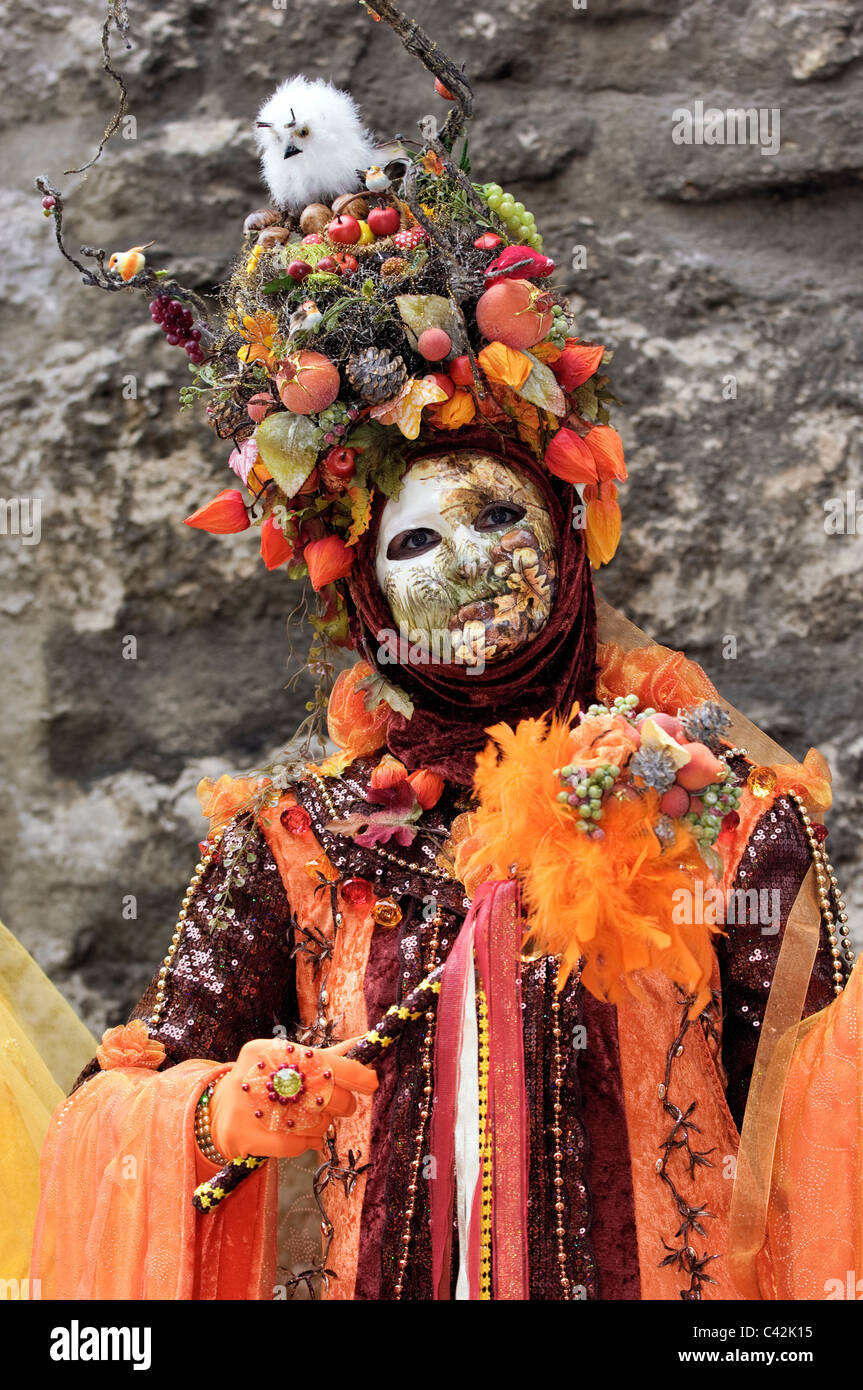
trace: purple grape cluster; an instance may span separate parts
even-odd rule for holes
[[[174,299],[167,295],[160,295],[151,302],[149,307],[152,319],[161,327],[168,343],[173,346],[182,346],[191,362],[197,366],[204,361],[204,354],[200,346],[201,331],[193,327],[194,321],[193,315],[180,300]]]

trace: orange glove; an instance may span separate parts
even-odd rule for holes
[[[355,1093],[371,1096],[378,1086],[377,1077],[372,1069],[343,1056],[357,1039],[350,1039],[330,1048],[316,1049],[278,1039],[257,1039],[245,1044],[231,1070],[219,1079],[210,1100],[210,1134],[217,1149],[227,1158],[250,1154],[272,1157],[290,1157],[319,1146],[333,1118],[352,1114],[356,1107]]]

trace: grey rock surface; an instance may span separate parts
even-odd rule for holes
[[[95,1030],[122,1019],[165,949],[204,826],[193,790],[200,776],[255,767],[281,749],[301,716],[308,685],[289,690],[287,617],[298,595],[280,573],[267,574],[245,535],[217,540],[182,526],[182,518],[227,483],[226,452],[199,417],[175,407],[185,361],[150,323],[143,298],[88,290],[58,254],[32,182],[42,172],[68,192],[68,240],[120,249],[155,238],[152,258],[204,292],[226,274],[246,212],[263,202],[249,125],[264,96],[290,71],[327,76],[354,91],[368,124],[385,138],[445,109],[424,72],[353,0],[130,3],[134,47],[115,56],[127,79],[136,139],[115,138],[87,178],[62,176],[91,156],[114,105],[114,88],[99,66],[100,0],[5,0],[1,117],[6,158],[2,182],[3,500],[41,498],[41,541],[0,533],[3,761],[1,914]],[[446,0],[405,3],[474,80],[477,112],[470,142],[474,177],[502,182],[534,211],[578,314],[581,335],[609,344],[629,467],[622,548],[599,587],[652,635],[700,660],[724,694],[799,758],[814,744],[831,760],[836,784],[829,847],[859,927],[862,916],[861,535],[827,533],[825,502],[850,494],[863,520],[861,453],[863,11],[849,0],[586,0],[505,0],[484,10]],[[757,144],[674,143],[673,127],[699,101],[705,109],[779,111],[781,142],[773,155]]]

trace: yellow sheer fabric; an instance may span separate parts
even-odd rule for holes
[[[4,1202],[0,1206],[0,1279],[24,1281],[28,1276],[32,1235],[39,1198],[39,1155],[52,1113],[74,1082],[76,1076],[95,1051],[96,1041],[15,937],[0,923],[0,1171],[3,1175]]]

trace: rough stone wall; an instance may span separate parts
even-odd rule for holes
[[[193,789],[201,774],[250,768],[277,751],[297,723],[306,689],[288,690],[286,616],[296,597],[280,573],[266,574],[246,536],[217,540],[182,527],[182,517],[226,483],[225,452],[198,417],[175,409],[185,361],[151,325],[142,299],[89,291],[57,254],[32,181],[42,171],[69,191],[69,240],[119,249],[154,238],[153,260],[204,290],[226,272],[246,211],[262,202],[249,125],[259,104],[281,77],[297,69],[350,86],[379,134],[411,133],[419,116],[445,113],[425,74],[353,0],[130,3],[135,47],[116,56],[128,80],[137,139],[116,139],[85,181],[61,174],[91,155],[115,100],[99,62],[100,0],[5,0],[4,29],[2,322],[3,498],[42,498],[41,543],[0,534],[4,778],[0,912],[96,1030],[122,1017],[166,946],[202,828]],[[445,0],[405,2],[474,80],[478,111],[471,138],[474,177],[498,180],[532,207],[572,295],[582,334],[613,346],[619,425],[630,463],[623,544],[600,588],[652,634],[700,659],[725,694],[799,757],[814,743],[832,760],[837,791],[829,844],[850,900],[860,910],[862,737],[859,719],[862,539],[825,530],[825,501],[851,492],[863,514],[859,413],[863,346],[860,264],[863,11],[851,0],[586,0],[503,0],[484,10]],[[674,143],[675,108],[778,108],[781,147]],[[123,918],[127,894],[137,899],[137,918]],[[137,639],[137,660],[123,659],[128,636]]]

